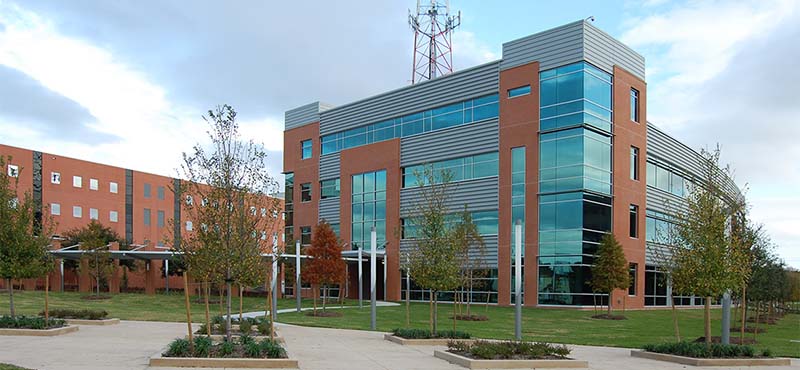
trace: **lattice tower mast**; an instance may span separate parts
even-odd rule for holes
[[[409,12],[409,24],[414,32],[414,42],[412,83],[428,80],[453,72],[452,55],[452,43],[451,36],[454,29],[460,26],[461,21],[460,10],[456,16],[451,16],[449,10],[449,0],[444,1],[430,0],[429,2],[417,0],[416,13]]]

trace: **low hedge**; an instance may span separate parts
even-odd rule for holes
[[[3,315],[5,316],[0,316],[0,328],[21,329],[33,329],[42,330],[62,327],[67,324],[64,320],[52,318],[46,321],[44,317],[34,317],[18,316],[14,317]]]
[[[188,340],[184,339],[177,339],[171,342],[166,352],[162,354],[165,357],[202,358],[288,358],[285,350],[279,343],[268,340],[264,340],[257,342],[251,337],[244,335],[232,342],[224,341],[221,343],[215,343],[207,336],[194,337],[194,351],[192,351]]]
[[[430,330],[426,329],[396,328],[392,331],[393,335],[407,339],[470,339],[470,334],[465,332],[449,330],[437,331],[434,335]]]
[[[571,351],[566,345],[554,345],[549,343],[539,342],[509,341],[493,342],[479,340],[471,343],[456,341],[450,341],[448,344],[448,351],[466,356],[471,358],[480,359],[496,360],[505,359],[566,359]]]
[[[249,335],[257,333],[258,335],[269,336],[271,327],[269,319],[255,318],[244,318],[241,322],[237,319],[232,318],[231,325],[238,325],[238,330],[232,330],[232,334],[243,335]],[[225,334],[226,324],[224,317],[220,316],[216,316],[211,319],[211,334]],[[196,332],[198,334],[207,334],[207,327],[204,322]]]
[[[50,309],[49,312],[49,316],[52,317],[64,319],[73,319],[96,320],[102,320],[107,318],[108,312],[104,310],[75,309]],[[40,316],[44,316],[44,311],[39,313]]]
[[[765,348],[759,355],[753,347],[746,345],[726,344],[714,343],[708,344],[701,342],[691,342],[683,341],[681,342],[676,342],[656,344],[648,344],[642,347],[644,351],[697,358],[741,358],[764,357],[772,357],[771,351]]]

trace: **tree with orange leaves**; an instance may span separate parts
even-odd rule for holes
[[[316,227],[312,236],[311,245],[307,248],[306,253],[309,257],[304,273],[304,277],[313,285],[319,286],[323,286],[323,315],[325,312],[328,289],[330,285],[338,284],[344,280],[346,268],[346,264],[341,255],[342,249],[342,245],[336,234],[327,222],[321,221]],[[314,294],[314,314],[316,317],[316,301],[318,294]]]

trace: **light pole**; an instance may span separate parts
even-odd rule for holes
[[[516,340],[522,340],[521,317],[521,289],[522,285],[521,256],[521,221],[517,220],[515,227],[515,336]]]
[[[358,293],[359,309],[363,308],[362,291],[363,293],[363,277],[362,247],[358,245]]]
[[[377,274],[376,259],[377,239],[375,227],[373,226],[371,230],[371,245],[370,258],[371,300],[371,330],[376,330],[376,272]]]
[[[271,286],[271,291],[272,295],[270,312],[271,310],[271,317],[273,321],[277,319],[277,275],[278,261],[276,251],[277,253],[277,240],[273,238],[272,259],[272,268],[271,275],[272,273]]]
[[[296,308],[296,312],[301,312],[301,262],[300,257],[301,247],[299,239],[296,243],[296,253],[295,257],[296,267],[295,286]]]

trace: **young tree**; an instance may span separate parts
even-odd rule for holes
[[[53,266],[48,250],[52,234],[52,223],[46,220],[40,223],[36,221],[36,213],[43,211],[36,207],[34,200],[30,192],[25,192],[20,200],[19,196],[18,185],[19,174],[15,177],[8,176],[4,173],[0,173],[0,275],[5,281],[9,296],[10,316],[15,316],[15,309],[12,279],[38,278],[48,273]],[[0,157],[0,168],[5,171],[7,163],[11,162],[11,157]]]
[[[439,292],[457,288],[461,280],[461,262],[459,258],[462,247],[457,241],[452,227],[448,222],[448,205],[450,185],[452,174],[448,171],[436,170],[431,166],[424,166],[423,172],[415,174],[419,187],[420,200],[411,212],[414,216],[407,220],[415,231],[416,235],[415,245],[410,254],[410,263],[411,277],[418,285],[431,291],[430,304],[430,323],[432,332],[437,332],[438,301],[437,296]]]
[[[459,259],[461,262],[462,280],[461,285],[468,287],[468,292],[466,302],[466,315],[471,317],[471,304],[473,292],[473,284],[475,276],[475,269],[485,269],[483,258],[485,255],[485,244],[476,224],[474,223],[471,212],[468,212],[466,205],[461,213],[459,222],[455,226],[454,231],[454,238],[456,245],[460,247],[459,254]],[[472,255],[477,253],[477,257]]]
[[[83,227],[71,229],[65,232],[64,235],[71,243],[80,244],[80,249],[84,252],[83,257],[87,263],[88,274],[92,277],[95,282],[95,292],[96,296],[100,296],[101,281],[107,279],[113,271],[114,265],[109,249],[108,244],[112,242],[118,242],[120,239],[116,232],[110,228],[103,226],[98,220],[93,220]]]
[[[235,110],[227,104],[208,112],[204,118],[209,125],[210,150],[205,144],[196,144],[190,154],[184,153],[180,174],[186,181],[181,181],[179,189],[173,189],[178,197],[184,200],[182,214],[200,227],[182,237],[179,243],[173,243],[174,248],[184,253],[187,265],[191,274],[202,277],[207,281],[223,281],[227,290],[226,319],[226,336],[230,341],[231,311],[231,289],[233,284],[246,285],[252,283],[253,272],[263,269],[262,252],[271,251],[270,241],[266,236],[266,232],[273,229],[274,218],[268,216],[279,210],[278,200],[267,196],[277,189],[277,182],[268,174],[263,146],[251,141],[244,142],[239,133]]]
[[[316,227],[312,236],[311,245],[305,250],[309,257],[307,264],[304,268],[307,279],[311,284],[323,287],[323,314],[326,309],[326,300],[329,286],[333,284],[340,284],[344,278],[346,263],[341,257],[342,247],[341,243],[333,230],[327,222],[321,221]],[[317,294],[313,294],[316,303]]]
[[[711,329],[710,302],[712,298],[719,297],[727,291],[734,291],[743,283],[741,265],[747,263],[747,255],[739,248],[734,248],[728,222],[739,210],[731,195],[726,193],[721,185],[730,173],[729,169],[719,167],[719,150],[712,152],[703,151],[702,177],[699,184],[692,185],[687,200],[687,212],[675,214],[677,222],[675,227],[676,241],[674,278],[680,281],[686,282],[686,289],[694,294],[705,297],[705,310],[704,321],[706,342],[711,343]]]
[[[591,270],[592,274],[591,286],[594,291],[603,292],[608,294],[608,306],[607,317],[610,318],[612,314],[612,292],[616,289],[628,289],[630,283],[629,266],[621,246],[616,239],[613,233],[609,233],[604,235],[598,247],[598,252]]]

